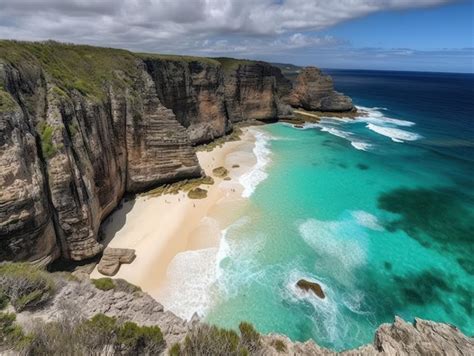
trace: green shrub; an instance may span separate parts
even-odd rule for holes
[[[99,354],[103,351],[105,347],[113,348],[115,344],[117,324],[116,318],[106,316],[103,314],[97,314],[92,318],[84,322],[77,327],[77,335],[79,340],[83,340],[84,347],[92,354]]]
[[[286,344],[281,340],[277,339],[273,341],[272,340],[272,345],[277,351],[281,353],[285,353],[287,351]]]
[[[8,298],[1,290],[0,293],[0,310],[1,310],[5,309],[9,302]]]
[[[117,343],[122,349],[122,351],[128,352],[134,354],[142,353],[151,354],[159,353],[165,345],[162,333],[158,326],[138,326],[137,324],[127,321],[117,329]]]
[[[16,350],[22,349],[24,345],[28,342],[28,338],[25,335],[21,327],[15,324],[16,318],[15,314],[9,313],[0,313],[0,346],[5,346],[8,348]]]
[[[115,288],[115,284],[113,280],[111,278],[105,277],[104,278],[94,279],[92,279],[92,282],[96,288],[105,291],[107,291]]]
[[[21,311],[27,308],[39,305],[47,301],[53,297],[55,290],[55,284],[52,278],[47,272],[27,263],[5,263],[0,265],[0,291],[7,296],[16,311]]]
[[[181,354],[181,348],[179,343],[176,343],[172,345],[172,346],[169,350],[169,356],[180,356]]]
[[[211,326],[202,324],[193,329],[185,338],[184,345],[182,352],[183,355],[209,355],[222,356],[242,355],[248,353],[245,347],[241,346],[239,335],[233,330],[222,329],[215,326]]]
[[[52,139],[54,132],[54,128],[45,122],[43,120],[38,126],[38,131],[40,136],[42,151],[45,158],[50,158],[56,154],[57,150],[57,149],[54,144],[52,140]]]
[[[261,348],[261,342],[260,335],[255,329],[252,324],[246,322],[242,322],[239,324],[239,328],[241,335],[241,343],[246,347],[249,352],[255,352]]]
[[[121,291],[126,293],[131,294],[137,293],[142,291],[140,287],[133,284],[123,279],[114,279],[113,281],[115,284],[115,290],[117,291]]]

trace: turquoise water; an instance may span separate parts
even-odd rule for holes
[[[206,316],[207,321],[226,327],[235,328],[241,320],[251,321],[262,333],[276,332],[288,335],[291,339],[303,341],[311,338],[321,345],[338,351],[371,342],[375,330],[381,323],[393,321],[395,314],[409,321],[417,317],[452,323],[471,336],[474,332],[473,305],[474,268],[473,264],[474,198],[473,193],[471,136],[467,134],[472,128],[469,114],[465,115],[466,130],[434,123],[418,104],[411,115],[409,106],[401,106],[396,96],[380,104],[388,107],[379,109],[377,100],[352,92],[355,102],[369,107],[370,116],[355,121],[325,120],[319,125],[309,125],[302,130],[285,124],[273,124],[260,129],[267,136],[271,162],[266,166],[267,178],[259,184],[249,199],[249,206],[244,216],[227,230],[223,242],[228,247],[219,264],[220,270],[214,303]],[[326,296],[324,300],[294,287],[300,277],[321,283]],[[417,96],[418,101],[423,100],[423,93]]]

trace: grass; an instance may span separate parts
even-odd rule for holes
[[[30,68],[41,67],[46,73],[48,79],[57,86],[56,92],[62,96],[70,94],[71,90],[76,90],[94,100],[100,100],[105,97],[107,83],[122,88],[130,85],[130,79],[139,76],[139,70],[136,64],[136,55],[124,50],[89,46],[60,43],[52,41],[40,42],[25,42],[6,40],[0,40],[0,58],[20,68]]]
[[[170,184],[163,185],[142,194],[144,196],[148,196],[155,197],[160,196],[166,194],[177,194],[180,192],[188,192],[202,185],[210,185],[214,184],[214,179],[211,177],[206,176],[206,177],[180,181]]]
[[[2,112],[6,112],[13,111],[18,107],[17,104],[11,95],[1,87],[0,88],[0,113]]]
[[[240,65],[245,65],[254,64],[258,62],[258,61],[243,59],[237,59],[225,57],[220,57],[216,58],[212,58],[217,61],[221,64],[223,70],[227,72],[230,71],[237,69]]]
[[[0,293],[6,296],[17,312],[19,312],[25,309],[37,306],[51,299],[55,292],[56,286],[52,278],[47,272],[27,263],[5,263],[0,265]]]
[[[241,139],[241,134],[242,136],[243,132],[241,128],[237,126],[235,126],[232,132],[229,134],[216,139],[210,143],[198,146],[196,151],[204,151],[208,152],[218,147],[220,147],[227,142],[238,141]]]
[[[42,152],[44,157],[48,159],[53,157],[57,151],[57,147],[53,143],[52,139],[54,132],[54,127],[43,121],[38,125],[37,129],[40,136]]]
[[[166,54],[142,53],[137,53],[135,54],[144,60],[157,59],[167,61],[173,61],[188,62],[188,63],[192,62],[196,62],[219,66],[220,62],[217,60],[212,58],[193,56],[180,55]]]
[[[114,281],[111,278],[105,277],[104,278],[94,279],[91,280],[94,286],[98,289],[103,290],[101,291],[106,291],[110,290],[115,289],[115,285]]]
[[[272,345],[275,349],[277,351],[280,353],[286,353],[287,350],[286,345],[282,340],[277,339],[272,342]]]
[[[5,346],[11,349],[17,350],[22,348],[25,344],[29,342],[29,338],[25,335],[21,327],[16,324],[16,315],[12,313],[0,313],[0,346]]]
[[[105,277],[97,279],[91,279],[91,281],[96,288],[104,291],[113,290],[127,293],[128,294],[132,294],[142,292],[141,288],[123,279],[112,279],[108,277]]]

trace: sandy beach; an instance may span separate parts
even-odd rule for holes
[[[204,151],[197,153],[200,164],[207,174],[214,179],[214,185],[200,185],[208,191],[206,199],[190,199],[185,192],[156,196],[138,196],[135,200],[124,201],[121,207],[104,222],[105,245],[112,247],[135,249],[137,257],[130,265],[122,265],[115,278],[122,278],[138,286],[159,300],[166,299],[174,282],[168,272],[168,267],[175,257],[185,252],[194,251],[204,252],[209,251],[217,252],[222,230],[237,220],[246,202],[242,177],[249,174],[258,164],[254,151],[258,129],[252,128],[244,128],[241,140],[228,142],[208,152]],[[218,167],[225,167],[229,172],[227,180],[215,176],[211,171]],[[99,278],[103,276],[95,269],[90,278]]]

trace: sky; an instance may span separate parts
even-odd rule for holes
[[[216,57],[221,56],[255,59],[301,65],[314,65],[325,68],[404,70],[449,72],[474,72],[474,0],[0,0],[0,38],[24,40],[53,40],[129,49],[133,51],[184,54]]]

